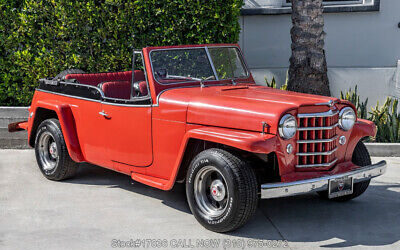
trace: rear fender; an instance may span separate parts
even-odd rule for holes
[[[36,108],[34,114],[36,115],[38,108],[41,108],[54,111],[56,113],[60,123],[65,142],[70,156],[73,161],[78,162],[84,162],[85,160],[82,153],[77,134],[76,129],[75,120],[70,106],[66,104],[61,104],[57,102],[53,102],[51,103],[43,101],[37,101]],[[30,138],[33,132],[31,129],[29,136]],[[35,121],[34,116],[32,120]]]
[[[18,122],[12,123],[8,125],[8,130],[10,133],[19,131],[28,130],[28,121],[22,121]]]

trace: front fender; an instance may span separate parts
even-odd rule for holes
[[[39,108],[47,109],[56,112],[58,118],[60,123],[65,142],[70,156],[73,161],[77,162],[84,162],[85,160],[82,153],[77,134],[76,129],[75,120],[70,106],[66,104],[61,104],[57,102],[53,102],[37,101],[35,109],[35,117]],[[31,137],[32,129],[29,134],[29,138]],[[36,119],[31,119],[34,121]]]
[[[351,161],[353,152],[357,144],[362,138],[370,136],[374,137],[376,135],[377,129],[375,124],[371,121],[363,119],[357,119],[357,121],[354,126],[351,133],[347,147],[345,159],[347,161]]]
[[[188,143],[190,139],[197,139],[221,144],[236,148],[253,153],[262,153],[267,154],[275,151],[278,143],[276,135],[270,134],[264,134],[257,132],[235,130],[231,129],[214,127],[207,127],[195,125],[188,125],[187,131],[183,138],[177,159],[175,163],[168,182],[161,188],[165,190],[170,190],[173,186],[176,180],[177,175],[187,148]]]
[[[272,152],[276,150],[277,144],[276,135],[270,134],[264,134],[257,132],[235,130],[231,129],[214,127],[199,127],[201,128],[192,129],[187,132],[185,136],[186,142],[191,138],[196,139],[218,143],[240,149],[246,151],[256,153],[262,153],[267,154]]]

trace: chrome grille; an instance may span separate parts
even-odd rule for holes
[[[338,137],[336,131],[338,124],[339,112],[336,110],[328,110],[330,111],[319,113],[310,113],[298,114],[298,125],[299,123],[297,138],[297,168],[327,168],[332,166],[337,162],[336,154]]]

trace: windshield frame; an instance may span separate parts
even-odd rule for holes
[[[151,67],[152,75],[154,81],[161,85],[174,85],[192,83],[197,83],[202,81],[196,80],[192,80],[176,82],[168,83],[162,83],[158,81],[155,75],[155,71],[153,65],[152,56],[152,52],[157,51],[166,51],[181,50],[200,49],[204,49],[211,67],[214,75],[215,79],[207,80],[203,80],[203,82],[213,82],[228,81],[241,79],[242,80],[248,79],[250,77],[250,73],[242,52],[238,46],[231,45],[221,46],[217,46],[194,46],[193,47],[189,46],[172,48],[159,48],[150,50],[149,55],[149,59]],[[208,48],[235,48],[238,53],[240,61],[246,74],[246,75],[242,77],[219,79],[218,74],[216,71],[215,67],[209,52]]]

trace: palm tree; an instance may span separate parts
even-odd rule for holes
[[[293,26],[291,30],[292,47],[292,55],[290,59],[288,90],[300,92],[330,96],[329,81],[327,75],[327,65],[325,56],[324,45],[325,32],[323,30],[324,25],[322,0],[291,0],[292,6],[292,20]]]

